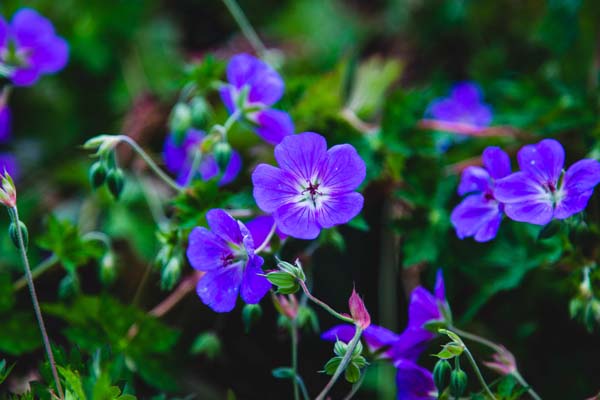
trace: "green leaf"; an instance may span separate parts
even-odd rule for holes
[[[219,338],[215,333],[211,332],[206,332],[197,336],[192,345],[190,351],[191,354],[200,354],[205,355],[208,359],[213,359],[219,355],[221,351],[221,342]]]
[[[345,378],[348,382],[353,383],[357,383],[360,378],[360,369],[356,364],[352,363],[350,363],[347,367],[345,373]]]
[[[18,356],[22,354],[31,352],[39,348],[42,344],[38,326],[33,313],[31,312],[13,311],[6,315],[2,315],[2,325],[0,337],[0,353]]]
[[[87,398],[84,391],[82,382],[78,371],[73,371],[69,369],[59,365],[57,368],[59,373],[62,377],[65,385],[64,389],[65,391],[65,398],[75,400],[86,400]]]
[[[337,369],[341,362],[342,358],[342,357],[337,356],[332,358],[325,364],[324,368],[324,372],[328,375],[333,375]]]
[[[295,375],[293,369],[289,367],[280,367],[272,370],[272,374],[275,378],[282,379],[293,379]]]

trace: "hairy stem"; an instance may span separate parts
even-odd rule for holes
[[[41,275],[56,264],[59,260],[57,256],[54,254],[44,260],[31,270],[31,278],[34,279]],[[18,291],[24,288],[28,283],[27,278],[27,274],[17,280],[13,285],[13,291]]]
[[[359,380],[359,381],[354,384],[351,390],[345,398],[344,396],[344,400],[349,400],[357,393],[361,386],[365,378],[365,371],[363,371]]]
[[[337,312],[331,307],[322,301],[312,295],[308,289],[304,281],[298,279],[298,282],[308,299],[309,299],[313,302],[321,307],[330,314],[336,318],[348,323],[354,324],[353,319],[349,317]]]
[[[25,275],[33,305],[34,310],[40,330],[42,336],[43,342],[50,366],[56,388],[60,398],[64,399],[64,394],[57,371],[55,362],[46,328],[43,319],[33,280],[33,278],[22,233],[19,227],[19,219],[17,206],[9,210],[12,222],[17,225],[16,233],[17,232],[19,249],[25,271]]]
[[[493,393],[485,381],[477,364],[474,358],[467,347],[466,348],[465,346],[464,351],[473,369],[474,370],[479,381],[488,395],[489,396],[494,400],[495,400],[495,397]]]
[[[294,318],[291,322],[291,328],[290,328],[292,347],[292,362],[293,382],[294,400],[300,400],[299,386],[297,376],[298,378],[298,331],[297,320]]]
[[[258,36],[256,32],[235,0],[222,0],[228,9],[234,19],[240,28],[243,34],[258,54],[263,57],[267,51],[265,46],[262,42]]]
[[[326,395],[333,386],[350,363],[354,350],[359,342],[362,334],[362,329],[357,325],[354,336],[347,346],[347,350],[338,367],[334,373],[330,380],[315,400],[324,400]]]

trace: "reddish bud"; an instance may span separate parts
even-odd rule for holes
[[[364,330],[371,324],[371,319],[369,313],[366,308],[364,302],[354,289],[349,300],[349,307],[351,315],[355,323]]]
[[[493,360],[483,362],[484,365],[502,375],[507,375],[512,374],[517,371],[516,361],[512,353],[505,348],[500,346],[503,350],[492,355]]]

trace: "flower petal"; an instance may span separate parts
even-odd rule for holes
[[[541,199],[535,199],[531,200],[526,200],[517,203],[505,204],[504,211],[507,216],[512,219],[519,222],[526,222],[538,225],[545,225],[550,222],[553,216],[553,206],[551,200]]]
[[[490,176],[494,179],[498,179],[503,178],[511,173],[511,169],[510,160],[508,154],[498,147],[490,146],[485,149],[482,156],[483,162]]]
[[[387,354],[394,360],[405,359],[413,361],[417,361],[423,352],[427,347],[429,343],[435,336],[432,332],[418,327],[407,327],[399,336],[397,341],[393,343]]]
[[[204,227],[195,227],[189,235],[188,247],[186,253],[191,266],[195,269],[203,271],[209,271],[219,269],[224,265],[224,261],[227,257],[233,255],[225,240],[215,234]]]
[[[11,134],[11,113],[10,108],[6,105],[0,105],[0,142],[5,142],[10,138]]]
[[[187,176],[191,167],[192,160],[190,156],[193,155],[194,148],[199,145],[205,136],[204,132],[193,129],[188,130],[182,144],[177,145],[173,134],[169,134],[166,139],[163,149],[163,158],[166,167],[170,173]]]
[[[19,179],[21,171],[18,161],[15,156],[9,153],[0,153],[0,172],[4,173],[5,169],[9,174],[13,180],[17,181]]]
[[[481,88],[477,84],[470,82],[461,82],[454,85],[451,92],[451,99],[457,103],[467,108],[479,105],[482,97]]]
[[[294,125],[290,116],[288,113],[278,110],[268,108],[257,112],[254,117],[255,122],[259,125],[255,129],[256,133],[267,142],[271,144],[279,144],[283,138],[294,133]]]
[[[450,220],[456,231],[458,237],[462,239],[466,237],[474,236],[487,222],[495,218],[500,214],[500,210],[498,202],[492,199],[487,199],[484,194],[476,194],[467,197],[452,211]]]
[[[565,173],[563,187],[568,193],[573,195],[577,193],[585,192],[594,188],[600,181],[600,162],[593,159],[583,159],[573,164]]]
[[[232,217],[223,209],[213,209],[207,212],[206,217],[209,226],[214,234],[218,236],[228,243],[231,243],[241,245],[243,241],[242,234],[237,220]]]
[[[226,69],[227,80],[238,89],[242,88],[253,76],[256,66],[259,61],[254,57],[248,54],[242,53],[231,58]]]
[[[524,172],[517,172],[496,181],[494,187],[493,194],[496,199],[503,203],[514,203],[537,200],[549,199],[550,197],[541,184],[530,175]]]
[[[306,202],[301,203],[291,203],[285,204],[277,209],[274,214],[275,221],[282,232],[287,235],[300,239],[314,239],[319,235],[321,228],[317,222],[314,208]]]
[[[590,190],[586,192],[575,191],[571,193],[567,193],[566,195],[556,206],[553,217],[557,219],[563,219],[567,218],[584,210],[587,206],[589,200],[593,194],[593,190]]]
[[[536,144],[524,146],[518,153],[518,162],[521,170],[529,174],[541,183],[553,183],[555,186],[560,176],[564,163],[564,150],[561,144],[557,141],[553,139],[545,139]]]
[[[498,212],[496,216],[490,219],[485,221],[481,226],[477,232],[474,237],[475,241],[480,242],[486,242],[491,240],[496,237],[498,231],[502,220],[502,213]]]
[[[265,241],[272,228],[274,221],[273,217],[269,215],[263,215],[255,218],[245,223],[246,226],[253,238],[254,242],[259,245]]]
[[[25,68],[21,68],[17,69],[11,74],[10,78],[12,83],[16,86],[30,86],[34,84],[39,78],[41,74],[41,72],[37,66],[33,65],[31,67]]]
[[[245,54],[240,54],[233,57],[230,61],[227,68],[227,77],[229,82],[234,85],[237,89],[241,89],[244,85],[248,85],[250,90],[248,96],[248,100],[252,103],[260,103],[269,106],[273,104],[282,97],[284,86],[283,81],[277,72],[267,64],[255,57]]]
[[[227,110],[231,113],[236,109],[235,100],[235,94],[236,90],[233,85],[223,84],[219,89],[219,93],[222,100]]]
[[[483,192],[487,190],[491,185],[490,173],[483,168],[475,166],[470,166],[464,169],[462,174],[460,183],[458,187],[458,194],[462,196],[468,193],[479,192]]]
[[[5,46],[9,36],[9,29],[10,29],[8,24],[2,16],[0,14],[0,49],[1,49]]]
[[[442,319],[442,315],[439,309],[436,298],[431,293],[421,286],[419,286],[413,290],[410,297],[408,316],[409,321],[408,326],[412,328],[423,328],[423,325],[429,321]],[[432,332],[431,336],[434,336]]]
[[[347,324],[341,324],[337,325],[321,334],[321,339],[328,341],[335,341],[339,340],[345,343],[350,342],[353,337],[355,333],[355,326]]]
[[[258,207],[265,212],[272,213],[279,207],[287,203],[294,202],[302,190],[297,181],[297,177],[288,172],[270,165],[264,164],[259,164],[252,174],[253,188],[253,194]]]
[[[225,185],[233,181],[237,176],[241,169],[242,164],[241,155],[233,149],[230,160],[219,182],[219,186]],[[216,160],[212,154],[208,154],[203,157],[199,167],[200,175],[203,180],[206,181],[218,176],[220,174],[219,167]]]
[[[318,175],[327,159],[327,144],[325,138],[318,134],[310,132],[306,132],[295,135],[286,136],[275,148],[274,155],[279,165],[282,169],[290,171],[303,180],[311,180]]]
[[[46,18],[33,9],[27,8],[22,8],[14,14],[11,23],[13,33],[19,47],[35,47],[41,43],[54,36],[54,29],[51,22]]]
[[[445,285],[443,277],[443,273],[442,269],[438,269],[437,273],[436,274],[436,279],[434,289],[434,293],[436,298],[441,301],[444,302],[446,301],[445,289]]]
[[[68,61],[69,55],[69,47],[66,41],[59,37],[55,36],[45,41],[44,43],[33,50],[29,58],[29,62],[36,65],[42,73],[53,73],[57,72],[65,67]]]
[[[396,380],[397,392],[397,398],[400,400],[433,400],[437,399],[437,393],[431,372],[409,360],[401,359],[395,362],[395,366],[397,370]]]
[[[251,261],[248,261],[245,269],[241,287],[241,296],[244,301],[249,304],[255,304],[259,302],[271,288],[271,283],[262,275],[263,271],[261,267],[263,263],[262,257],[258,256],[253,256]]]
[[[357,189],[366,177],[366,167],[364,162],[354,147],[348,144],[343,144],[334,146],[327,151],[327,163],[322,169],[319,177],[321,180],[321,186],[329,193],[338,193],[351,192]]]
[[[355,192],[351,192],[349,193],[324,195],[322,201],[317,207],[316,218],[319,225],[323,228],[330,228],[336,225],[345,224],[357,215],[362,209],[364,200],[362,194]]]
[[[239,262],[227,267],[209,272],[202,277],[198,283],[197,288],[197,293],[203,302],[216,312],[228,312],[234,309],[238,295],[242,278],[242,266]]]

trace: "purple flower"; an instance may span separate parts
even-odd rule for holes
[[[192,129],[189,129],[182,143],[177,145],[173,135],[169,135],[166,139],[163,152],[163,156],[167,169],[172,173],[177,175],[177,183],[183,185],[188,185],[194,178],[199,177],[203,180],[207,181],[215,177],[219,176],[221,172],[213,154],[201,154],[200,149],[201,142],[205,136],[204,132]],[[219,181],[219,186],[227,184],[234,180],[241,168],[241,158],[238,152],[233,149],[230,161]],[[195,163],[197,163],[195,171],[191,171]],[[199,161],[195,159],[201,157]]]
[[[260,163],[253,173],[254,197],[259,208],[268,213],[272,213],[278,227],[285,234],[302,239],[315,239],[322,229],[346,223],[361,211],[363,204],[363,196],[355,191],[364,179],[366,172],[365,164],[354,148],[348,144],[337,145],[328,150],[325,138],[315,133],[308,132],[286,137],[275,148],[275,156],[280,168]]]
[[[273,217],[269,215],[261,215],[245,223],[247,227],[251,232],[256,244],[259,245],[263,243],[267,238],[275,222]],[[287,236],[283,233],[276,227],[275,233],[279,236],[280,241],[286,240]]]
[[[482,158],[485,168],[473,166],[466,168],[462,175],[458,190],[459,195],[469,194],[453,211],[451,215],[451,221],[459,238],[474,236],[476,241],[483,242],[493,239],[496,235],[502,219],[504,205],[496,199],[494,188],[496,180],[503,178],[511,173],[509,156],[498,147],[489,147],[484,150]]]
[[[449,309],[445,295],[445,288],[442,271],[438,270],[433,294],[421,286],[419,286],[413,290],[410,297],[409,308],[408,312],[409,316],[408,328],[424,329],[429,335],[430,339],[434,338],[435,334],[426,330],[426,324],[433,321],[444,322]]]
[[[11,128],[11,113],[9,107],[5,104],[1,104],[2,100],[0,98],[0,142],[6,142],[10,138]]]
[[[383,327],[376,325],[371,325],[363,331],[362,337],[370,352],[375,353],[385,347],[388,347],[383,353],[387,358],[391,358],[391,353],[392,345],[400,339],[401,336]],[[355,326],[348,324],[341,324],[334,327],[321,334],[321,339],[328,341],[335,341],[339,340],[345,343],[350,342],[355,333]]]
[[[229,312],[234,308],[239,293],[247,304],[257,304],[272,286],[262,274],[263,258],[255,254],[255,244],[251,233],[243,223],[234,219],[222,209],[213,209],[207,213],[206,217],[210,230],[203,227],[195,227],[190,234],[187,255],[189,261],[193,268],[207,273],[200,279],[197,288],[197,292],[202,301],[216,312]]]
[[[396,381],[397,389],[397,400],[433,400],[437,399],[437,393],[431,372],[412,361],[404,359],[396,360],[395,365],[397,369]]]
[[[19,165],[16,158],[12,154],[6,153],[0,153],[0,174],[4,174],[5,169],[9,174],[15,181],[19,179],[20,175],[20,170]]]
[[[34,84],[42,74],[53,74],[64,68],[68,60],[68,44],[64,39],[56,35],[52,23],[33,9],[23,8],[14,15],[10,25],[0,16],[0,66],[8,70],[8,76],[15,86],[28,86]]]
[[[540,225],[545,225],[553,219],[564,219],[584,210],[593,192],[594,187],[600,182],[600,162],[592,159],[584,159],[575,163],[564,172],[564,149],[558,141],[551,139],[546,139],[534,145],[526,145],[518,153],[518,163],[521,170],[497,181],[494,193],[497,200],[505,203],[504,210],[507,216],[514,220]]]
[[[477,84],[469,82],[462,82],[453,86],[450,96],[446,98],[441,98],[433,101],[427,109],[426,114],[427,117],[448,122],[460,123],[467,124],[482,128],[489,126],[492,119],[492,112],[491,107],[483,102],[481,90]]]
[[[294,125],[288,113],[269,108],[282,97],[284,89],[284,82],[277,72],[267,64],[260,60],[247,54],[238,54],[232,58],[228,64],[226,73],[229,84],[224,85],[220,90],[221,97],[226,107],[230,113],[239,112],[247,120],[256,125],[256,133],[269,143],[278,145],[285,136],[294,134]]]

